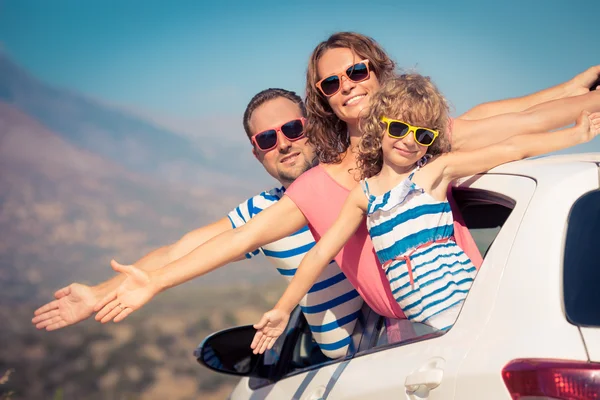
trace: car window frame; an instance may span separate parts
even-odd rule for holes
[[[319,363],[292,371],[284,373],[278,378],[276,382],[317,369],[327,366],[343,362],[352,359],[360,348],[365,334],[373,334],[378,315],[364,302],[351,338],[351,343],[348,351],[346,355],[342,357]],[[299,339],[298,335],[293,342],[283,344],[288,346],[289,352],[286,356],[284,361],[282,356],[278,362],[284,365],[289,365],[296,344]],[[300,311],[296,323],[308,324]],[[299,325],[295,327],[300,331],[302,326]]]
[[[298,305],[292,312],[286,331],[286,335],[282,345],[280,354],[272,373],[268,377],[262,378],[254,377],[250,377],[248,382],[250,390],[257,390],[267,386],[276,384],[288,378],[327,366],[343,362],[352,359],[363,342],[363,337],[365,333],[373,333],[378,315],[364,302],[351,338],[351,344],[346,355],[342,357],[319,363],[292,371],[286,371],[292,359],[294,350],[297,344],[303,329],[308,324]]]

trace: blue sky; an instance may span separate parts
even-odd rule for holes
[[[218,117],[240,122],[243,109],[253,94],[267,87],[283,87],[303,93],[307,59],[315,45],[337,30],[352,30],[367,34],[378,40],[400,65],[431,76],[453,104],[457,114],[481,102],[525,94],[564,81],[591,65],[600,63],[600,52],[598,48],[600,4],[599,0],[559,1],[528,0],[486,1],[353,1],[229,1],[209,2],[191,1],[37,0],[0,0],[0,44],[12,59],[46,82],[80,92],[109,103],[121,105],[157,116],[195,121]]]

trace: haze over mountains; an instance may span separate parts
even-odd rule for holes
[[[8,288],[1,297],[14,300],[37,295],[46,295],[57,286],[77,279],[93,282],[111,275],[108,265],[111,256],[130,263],[153,248],[173,241],[187,231],[219,218],[249,195],[269,186],[272,181],[251,156],[246,142],[225,141],[207,135],[199,142],[78,94],[52,87],[39,81],[21,69],[0,52],[0,233],[0,286]],[[247,280],[256,273],[256,263],[250,265],[227,267],[243,273],[222,273],[221,278]],[[271,272],[268,267],[257,273]]]
[[[104,157],[137,172],[145,173],[172,182],[192,183],[213,186],[229,190],[237,185],[247,187],[257,182],[263,184],[270,181],[261,172],[260,166],[252,159],[247,141],[234,142],[209,134],[204,135],[201,141],[193,142],[186,136],[168,130],[123,110],[100,103],[82,95],[49,86],[39,81],[20,68],[0,51],[0,101],[11,104],[62,138],[79,148]],[[240,117],[238,126],[240,136],[244,136]],[[245,171],[242,177],[239,171]]]
[[[191,352],[208,333],[256,319],[275,299],[264,300],[270,289],[262,283],[276,279],[274,288],[283,288],[272,266],[260,259],[234,264],[160,296],[131,319],[118,324],[101,325],[92,319],[56,332],[37,331],[30,321],[36,308],[52,299],[53,291],[74,281],[93,284],[113,275],[108,263],[112,257],[129,264],[154,248],[175,241],[186,232],[222,217],[245,198],[274,184],[252,157],[239,120],[240,141],[226,141],[206,131],[200,141],[164,128],[140,116],[40,82],[12,62],[0,50],[0,319],[4,322],[0,334],[0,398],[22,399],[43,398],[124,398],[219,399],[225,397],[234,381],[198,366]]]

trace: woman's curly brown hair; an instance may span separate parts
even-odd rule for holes
[[[439,134],[434,143],[428,148],[427,153],[433,156],[449,151],[448,131],[449,127],[449,107],[446,100],[429,78],[418,74],[403,74],[387,80],[371,98],[369,107],[366,114],[361,118],[359,125],[362,134],[357,161],[363,179],[373,176],[380,172],[383,164],[382,139],[385,132],[385,124],[380,121],[383,116],[404,121],[410,124],[438,130]]]
[[[317,66],[320,59],[327,50],[337,48],[347,48],[351,50],[361,59],[368,59],[371,73],[375,73],[380,82],[384,82],[395,75],[395,63],[374,39],[358,33],[350,32],[339,32],[332,35],[316,47],[311,55],[307,71],[306,94],[305,103],[308,115],[306,129],[308,140],[314,147],[320,162],[329,163],[340,163],[342,154],[347,150],[349,145],[349,140],[346,123],[340,120],[334,113],[329,105],[326,97],[317,89],[316,83],[324,77],[319,77]]]

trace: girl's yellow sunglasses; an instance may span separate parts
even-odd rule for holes
[[[386,131],[391,138],[398,139],[404,138],[411,132],[413,132],[415,140],[418,144],[427,147],[431,145],[439,135],[439,131],[421,127],[413,126],[403,121],[391,119],[386,117],[382,117],[381,121],[386,124]]]

